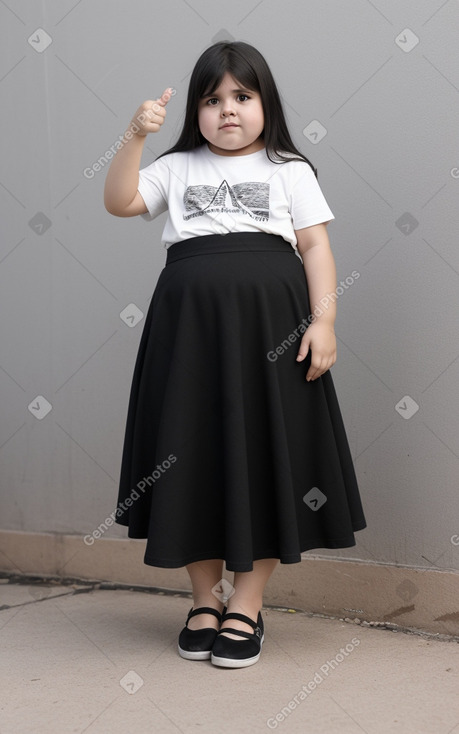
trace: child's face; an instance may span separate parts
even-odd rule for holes
[[[227,72],[224,76],[220,85],[213,94],[199,101],[198,112],[198,122],[201,133],[208,142],[211,152],[222,155],[243,155],[252,153],[264,147],[264,143],[260,136],[264,127],[264,117],[260,93],[245,89]],[[233,127],[221,127],[226,123],[233,123]]]

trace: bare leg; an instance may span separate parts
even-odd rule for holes
[[[229,597],[227,604],[227,612],[236,612],[247,616],[254,621],[257,621],[257,616],[263,604],[263,594],[265,586],[280,559],[262,559],[253,562],[253,571],[249,572],[235,572],[233,585],[236,592]],[[222,624],[220,629],[233,628],[253,633],[253,628],[243,622],[234,619],[230,619]],[[225,633],[225,636],[239,640],[244,639],[229,633]]]
[[[224,605],[212,591],[212,588],[221,581],[223,573],[223,561],[219,559],[212,559],[192,563],[185,566],[188,572],[191,580],[193,592],[193,609],[205,606],[211,607],[221,613]],[[192,630],[207,628],[219,629],[219,623],[217,618],[209,614],[200,614],[190,619],[188,623],[188,628]]]

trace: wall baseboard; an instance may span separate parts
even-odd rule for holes
[[[288,607],[330,616],[391,624],[398,628],[449,636],[459,636],[459,573],[454,571],[441,571],[434,569],[419,569],[368,562],[323,558],[308,555],[300,564],[279,564],[266,586],[264,602],[270,605]],[[102,538],[89,547],[83,541],[83,536],[55,533],[35,533],[12,531],[0,531],[0,571],[22,575],[38,575],[111,582],[140,586],[191,591],[190,579],[185,568],[173,569],[156,568],[143,563],[145,540]],[[225,571],[224,576],[231,581],[232,573]]]

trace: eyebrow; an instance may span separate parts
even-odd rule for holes
[[[254,93],[250,90],[242,89],[234,89],[230,92],[237,93],[243,93],[245,94],[250,93]],[[215,93],[203,95],[201,98],[203,99],[210,98],[217,96],[218,96],[216,92],[213,92]]]

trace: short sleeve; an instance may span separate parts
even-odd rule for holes
[[[148,212],[140,216],[148,221],[150,221],[155,218],[168,209],[167,195],[169,171],[167,166],[163,165],[161,161],[154,161],[153,163],[139,171],[139,177],[138,190],[144,200]]]
[[[309,164],[305,163],[304,171],[294,184],[290,192],[290,212],[295,230],[330,221],[335,218],[330,208],[320,187],[317,179],[312,169]]]

